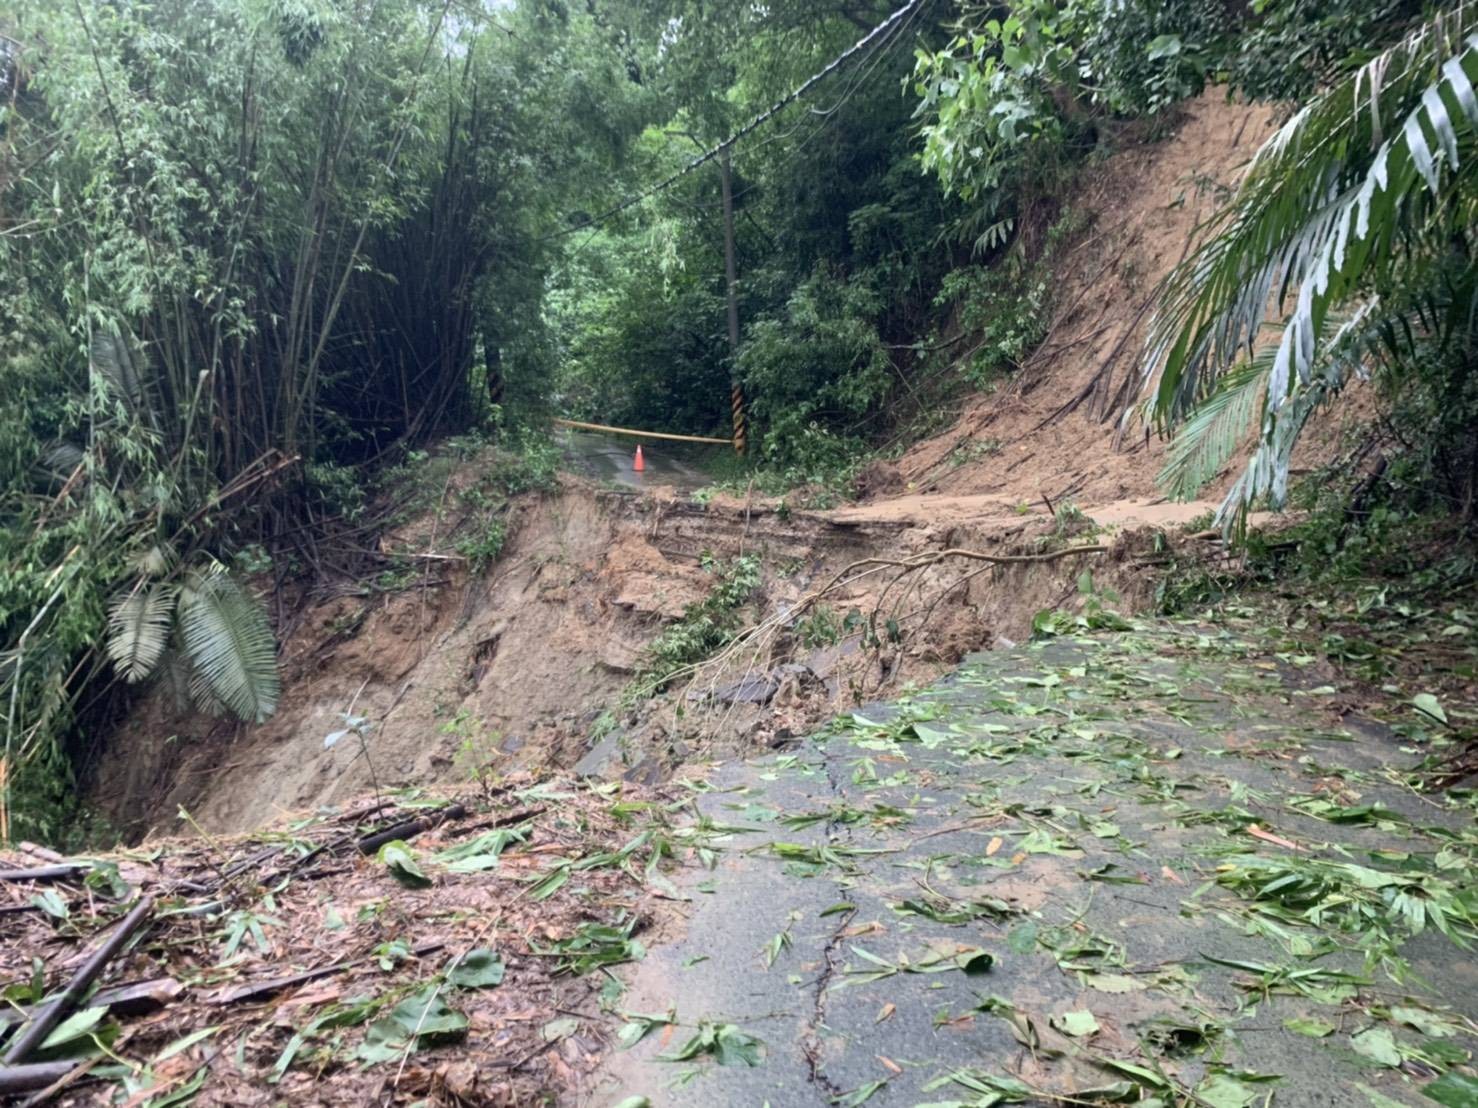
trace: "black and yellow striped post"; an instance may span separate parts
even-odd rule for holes
[[[746,453],[747,445],[747,436],[743,389],[736,379],[731,386],[731,396],[733,439],[733,444],[736,454],[742,456]]]

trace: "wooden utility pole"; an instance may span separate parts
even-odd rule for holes
[[[731,151],[726,146],[722,151],[720,160],[724,230],[724,240],[728,335],[729,349],[733,443],[736,453],[743,455],[746,450],[746,433],[743,390],[739,375],[738,357],[739,331],[735,237],[732,188]]]

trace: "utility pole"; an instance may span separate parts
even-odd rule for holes
[[[743,455],[747,448],[747,433],[743,390],[738,368],[739,326],[737,291],[737,270],[732,185],[732,166],[730,145],[718,147],[721,182],[722,210],[724,237],[727,325],[729,352],[729,375],[731,387],[732,440],[736,454]],[[666,133],[687,138],[703,150],[703,143],[697,136],[685,130],[669,129]]]
[[[736,453],[742,455],[746,452],[746,432],[743,390],[739,375],[738,356],[739,332],[735,238],[732,187],[731,154],[729,147],[723,147],[720,160],[724,230],[724,243],[731,395],[733,442]]]

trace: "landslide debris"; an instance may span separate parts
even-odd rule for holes
[[[528,1105],[572,1091],[606,1047],[617,987],[608,968],[644,957],[646,940],[663,926],[669,859],[701,847],[704,831],[679,825],[673,791],[524,776],[501,780],[459,800],[422,791],[387,794],[344,809],[326,808],[271,831],[223,838],[199,833],[137,850],[65,859],[32,845],[0,854],[0,977],[9,983],[0,1023],[0,1057],[44,1069],[0,1069],[0,1091],[53,1089],[50,1104],[375,1104]],[[23,1059],[7,1057],[31,1019],[72,980],[84,958],[146,901],[141,925],[88,989],[66,1006],[56,1030]]]

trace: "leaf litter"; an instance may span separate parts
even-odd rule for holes
[[[814,739],[831,768],[833,797],[804,811],[784,812],[761,761],[752,800],[786,829],[817,828],[822,838],[802,844],[763,834],[749,854],[779,859],[779,878],[823,879],[865,913],[887,905],[902,942],[846,941],[853,928],[839,928],[823,1021],[810,1032],[835,1047],[806,1055],[822,1077],[848,1051],[847,1081],[827,1077],[832,1103],[889,1102],[963,1105],[1128,1103],[1219,1108],[1307,1103],[1332,1081],[1379,1108],[1418,1099],[1467,1105],[1478,1027],[1442,967],[1464,960],[1478,932],[1474,793],[1419,798],[1395,748],[1371,739],[1369,728],[1333,725],[1302,695],[1315,681],[1266,661],[1271,632],[1242,615],[1221,625],[1181,621],[1123,622],[1112,636],[1062,629],[1030,646],[979,660],[895,710],[869,708],[838,721]],[[927,997],[924,1032],[967,1040],[981,1060],[968,1068],[920,1053],[918,1018]],[[771,924],[767,955],[814,966],[822,955]],[[857,1084],[862,1056],[907,1058],[904,1068]],[[1015,1053],[979,1042],[993,1025],[1019,1048]]]
[[[274,1104],[303,1099],[316,1104],[524,1104],[561,1095],[592,1069],[621,1018],[614,1013],[622,989],[609,968],[644,957],[642,939],[672,911],[663,872],[713,846],[679,815],[685,800],[674,790],[509,778],[471,802],[414,791],[350,811],[322,811],[279,830],[221,839],[170,840],[95,858],[59,860],[28,844],[0,856],[0,915],[7,936],[0,953],[5,1005],[0,1014],[0,1056],[12,1049],[37,1005],[56,995],[127,910],[151,897],[148,919],[26,1062],[58,1063],[65,1079],[49,1098],[52,1104]],[[725,1036],[725,1055],[744,1055],[750,1048]],[[77,865],[58,881],[45,866]]]

